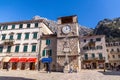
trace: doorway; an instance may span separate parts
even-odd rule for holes
[[[16,70],[17,68],[17,62],[13,62],[12,65],[12,70]]]
[[[25,70],[25,62],[22,62],[21,65],[21,70]]]
[[[35,70],[35,62],[30,62],[29,66],[30,70]]]
[[[93,69],[96,69],[97,68],[96,63],[92,63]]]
[[[8,62],[3,62],[3,69],[7,69],[8,65]]]

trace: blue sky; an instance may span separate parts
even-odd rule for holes
[[[98,21],[105,19],[103,18],[108,18],[112,19],[113,18],[120,17],[120,0],[0,0],[0,22],[8,22],[24,20],[28,20],[32,18],[33,16],[38,15],[42,17],[45,17],[52,20],[56,20],[57,22],[57,18],[62,16],[77,15],[78,17],[79,24],[92,28],[95,28],[96,24],[97,26]]]

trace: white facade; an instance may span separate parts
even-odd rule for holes
[[[1,61],[2,63],[3,61],[3,65],[1,62],[0,67],[2,70],[4,66],[4,61],[1,60],[4,60],[4,58],[9,57],[9,59],[12,58],[36,58],[36,60],[35,64],[36,66],[37,64],[37,60],[39,51],[40,46],[39,48],[40,36],[43,34],[51,34],[53,33],[42,20],[30,20],[26,21],[13,22],[5,23],[0,23],[0,29],[1,27],[0,34],[0,55]],[[19,65],[22,63],[18,62],[17,65],[17,67],[21,67]],[[21,36],[19,36],[20,40],[19,38],[18,40],[18,34],[21,34]],[[16,49],[17,46],[20,46],[17,48],[19,48],[17,52]],[[11,62],[10,64],[11,68],[13,64]],[[5,61],[6,63],[10,61],[10,60],[6,61]],[[37,69],[37,66],[34,67],[36,68],[34,69]],[[8,51],[8,47],[10,47],[9,49]],[[26,45],[26,50],[25,48]],[[33,48],[34,45],[34,50]],[[21,28],[20,26],[21,24]],[[4,40],[3,38],[4,36]],[[25,69],[27,69],[26,67]]]
[[[116,67],[120,65],[120,42],[107,42],[106,44],[108,56],[109,62],[111,66]]]

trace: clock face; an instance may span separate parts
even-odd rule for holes
[[[66,25],[68,26],[64,26],[62,29],[62,31],[64,34],[68,34],[71,30],[70,26]]]

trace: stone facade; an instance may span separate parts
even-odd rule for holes
[[[108,55],[106,51],[105,38],[105,36],[103,35],[98,35],[100,36],[96,35],[92,35],[94,36],[88,36],[80,37],[80,46],[82,61],[82,68],[87,69],[85,68],[90,69],[104,68],[104,63],[108,63]]]
[[[107,42],[106,44],[108,56],[108,58],[111,68],[113,67],[116,68],[118,66],[120,66],[120,42]]]
[[[68,17],[63,17],[58,19],[58,29],[57,33],[58,31],[57,36],[57,57],[56,70],[59,71],[69,71],[70,67],[71,66],[72,66],[74,70],[79,71],[81,67],[80,66],[81,62],[80,64],[80,59],[79,52],[80,54],[79,45],[79,40],[78,36],[79,38],[78,29],[77,17],[75,16],[70,16]],[[62,31],[62,29],[64,26],[68,26],[66,25],[70,26],[71,30],[68,34],[64,34]],[[71,18],[73,22],[69,22],[69,20],[67,23],[63,23],[64,21],[62,20],[69,18],[69,17]]]

